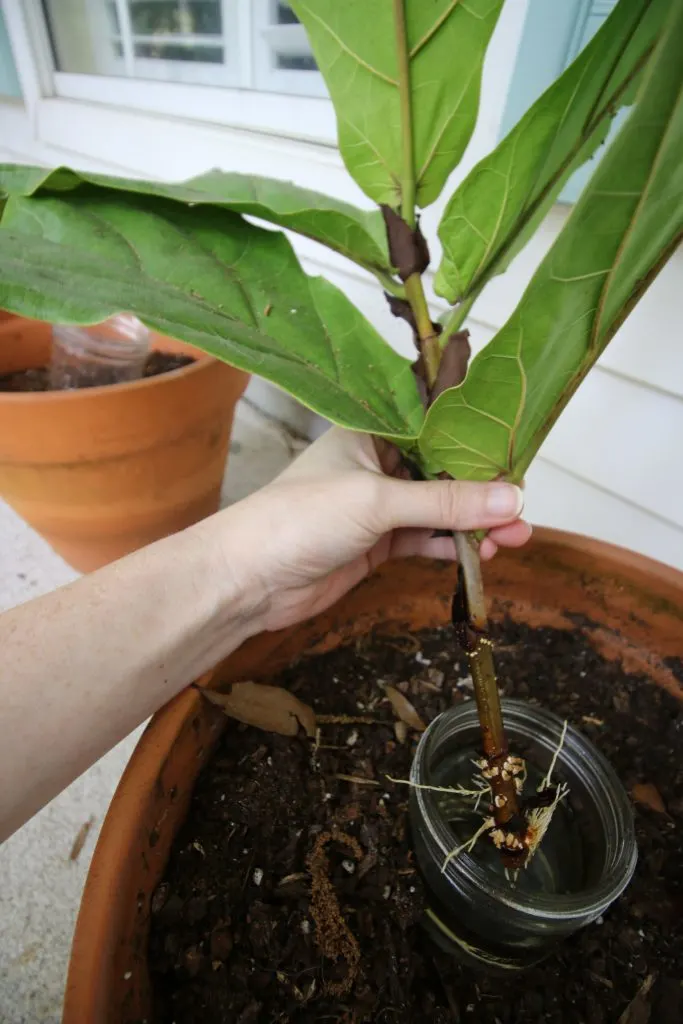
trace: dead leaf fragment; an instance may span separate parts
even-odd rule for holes
[[[650,1021],[651,1011],[652,1008],[648,996],[656,977],[656,974],[650,974],[645,979],[633,1000],[619,1018],[618,1024],[646,1024]]]
[[[74,840],[69,856],[70,861],[76,861],[81,853],[87,839],[89,833],[94,823],[94,817],[91,816],[80,828]]]
[[[662,798],[657,788],[651,783],[637,783],[632,789],[631,794],[635,802],[647,807],[658,813],[667,814],[667,810]]]
[[[413,705],[401,692],[391,685],[386,685],[384,689],[386,697],[391,702],[395,715],[410,728],[423,733],[427,727]]]
[[[199,688],[201,694],[210,702],[220,707],[226,715],[244,724],[256,727],[268,732],[272,732],[287,736],[296,736],[302,727],[310,738],[316,735],[316,716],[313,709],[284,688],[246,681],[233,684],[228,692],[220,692]]]

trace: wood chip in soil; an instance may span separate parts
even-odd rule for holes
[[[149,954],[158,1024],[270,1024],[276,1022],[392,1022],[506,1024],[616,1024],[620,1019],[682,1024],[683,1007],[683,706],[644,678],[623,673],[617,664],[601,659],[581,633],[529,628],[509,621],[496,629],[500,682],[505,694],[543,704],[584,731],[612,762],[629,793],[658,793],[666,814],[651,800],[634,802],[640,860],[631,886],[602,919],[563,944],[549,960],[521,975],[503,979],[474,974],[434,948],[418,924],[426,898],[410,847],[406,787],[386,782],[387,775],[406,779],[419,734],[410,730],[404,742],[396,742],[396,714],[385,698],[387,685],[399,689],[426,723],[452,704],[472,698],[466,665],[458,656],[450,630],[425,631],[398,645],[372,635],[354,646],[302,661],[271,682],[286,687],[321,714],[375,718],[373,724],[325,723],[319,750],[309,738],[272,735],[230,722],[214,758],[199,779],[188,818],[179,833],[164,878],[154,896]],[[311,863],[325,866],[327,884],[319,881],[315,892],[329,902],[325,912],[311,905]],[[323,937],[316,932],[326,912],[333,923]],[[669,666],[682,679],[681,664]]]

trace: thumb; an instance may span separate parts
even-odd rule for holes
[[[522,490],[515,485],[502,482],[480,483],[465,481],[436,481],[420,482],[406,481],[386,477],[384,488],[380,488],[378,513],[382,518],[385,530],[407,527],[454,530],[469,530],[489,528],[512,522],[519,517],[524,503]]]

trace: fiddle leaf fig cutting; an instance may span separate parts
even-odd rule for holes
[[[58,322],[91,323],[128,310],[153,327],[272,381],[335,423],[390,438],[415,476],[519,480],[562,409],[683,237],[683,7],[679,0],[621,0],[592,40],[494,150],[477,163],[447,201],[439,229],[443,254],[434,287],[453,307],[436,322],[425,298],[430,248],[419,227],[418,210],[437,200],[468,145],[476,122],[484,60],[505,0],[291,0],[309,38],[336,112],[341,155],[352,178],[381,210],[366,211],[286,182],[216,171],[177,185],[11,165],[0,165],[0,309]],[[495,828],[489,836],[513,867],[532,855],[531,824],[509,758],[494,670],[476,537],[456,533],[460,581],[452,608],[457,634],[469,657],[482,727],[483,775],[490,783]],[[605,141],[607,151],[510,318],[468,368],[469,344],[463,325],[474,301],[528,241],[574,171],[593,157]],[[397,355],[342,292],[324,279],[307,277],[285,235],[253,223],[249,216],[312,238],[374,274],[417,349],[414,362]],[[613,121],[620,110],[625,119],[617,133]]]

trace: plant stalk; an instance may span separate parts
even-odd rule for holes
[[[427,386],[432,389],[437,377],[441,356],[441,348],[438,335],[432,322],[425,295],[421,275],[413,274],[405,282],[405,293],[414,315],[418,334],[420,341],[420,349],[424,362]]]
[[[493,796],[495,821],[498,826],[514,833],[521,831],[524,823],[520,816],[514,775],[504,768],[508,754],[493,658],[492,645],[487,633],[487,618],[478,545],[475,535],[456,532],[454,536],[458,555],[463,605],[459,624],[462,642],[467,652],[474,684],[486,763],[485,776],[490,783]],[[416,184],[411,97],[410,61],[406,27],[404,0],[393,0],[396,41],[403,155],[401,190],[401,218],[413,231],[416,226]],[[436,382],[442,353],[439,337],[431,318],[420,273],[412,273],[405,281],[405,294],[414,316],[427,385],[430,390]],[[457,330],[469,311],[472,301],[463,303],[453,315],[456,327],[449,325],[448,330]]]
[[[479,553],[479,545],[474,533],[456,532],[454,536],[458,559],[460,584],[463,591],[460,621],[454,621],[462,645],[466,651],[471,671],[481,731],[483,752],[487,763],[484,772],[493,794],[493,815],[498,827],[515,832],[524,828],[520,812],[514,773],[506,768],[509,751],[503,723],[502,712],[493,657],[493,646],[488,634],[488,621]]]

